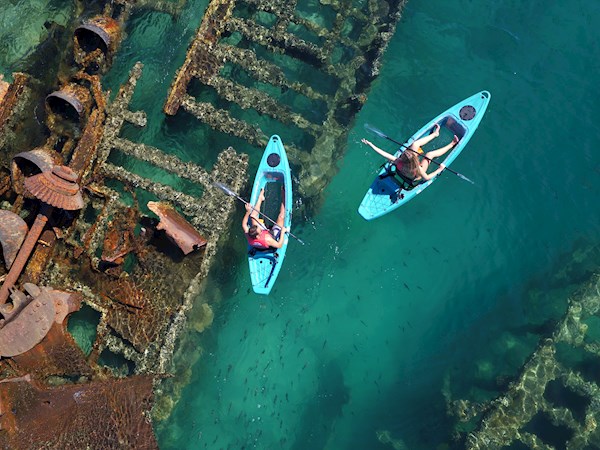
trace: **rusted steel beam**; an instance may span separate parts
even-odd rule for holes
[[[211,1],[206,10],[201,24],[190,46],[184,63],[178,71],[170,90],[164,108],[164,112],[169,115],[175,115],[181,104],[189,83],[194,73],[200,70],[199,61],[206,60],[207,55],[206,49],[208,45],[216,44],[223,31],[223,25],[230,17],[235,5],[235,0]]]
[[[164,230],[169,238],[178,246],[185,255],[206,245],[207,241],[199,232],[168,203],[162,202],[148,202],[147,206],[151,211],[157,215],[160,221],[156,228],[159,230]]]
[[[45,270],[53,255],[54,246],[57,240],[57,237],[54,229],[46,228],[39,237],[36,245],[31,256],[28,261],[26,266],[21,276],[22,283],[26,282],[35,284],[39,284]]]
[[[11,115],[16,105],[26,86],[29,79],[27,75],[22,73],[15,73],[13,76],[14,80],[7,89],[2,101],[0,104],[0,131],[1,131]]]

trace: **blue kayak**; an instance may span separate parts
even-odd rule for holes
[[[418,131],[395,153],[396,158],[414,141],[431,133],[436,122],[440,125],[440,135],[455,135],[460,139],[456,146],[440,158],[446,158],[438,162],[444,163],[448,167],[464,149],[478,126],[490,101],[491,95],[488,91],[482,91],[458,103],[433,119]],[[437,177],[421,183],[413,187],[409,180],[404,180],[398,175],[389,176],[389,164],[388,167],[383,167],[365,195],[358,209],[359,214],[367,220],[372,220],[382,216],[394,210],[409,201],[433,183]],[[436,165],[432,163],[429,170],[434,170]]]
[[[261,189],[265,189],[266,199],[261,209],[264,213],[264,206],[269,200],[269,183],[275,183],[283,187],[283,197],[285,208],[285,215],[284,226],[290,229],[292,212],[292,192],[291,173],[287,156],[281,140],[279,136],[273,135],[269,140],[259,166],[253,187],[250,202],[253,206],[257,202]],[[248,251],[248,259],[252,286],[255,293],[268,295],[273,287],[281,268],[288,244],[288,239],[286,235],[283,246],[279,249],[262,251],[249,246]],[[279,209],[274,216],[268,214],[273,220],[277,220]],[[269,228],[273,223],[266,222]]]

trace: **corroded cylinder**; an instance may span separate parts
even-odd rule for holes
[[[74,36],[75,42],[84,53],[88,54],[98,49],[100,49],[105,56],[112,55],[115,51],[119,43],[121,36],[121,30],[119,22],[110,17],[104,16],[97,16],[88,20],[75,29]]]
[[[50,147],[39,147],[26,152],[22,152],[14,156],[11,165],[11,180],[13,190],[18,194],[27,193],[23,185],[25,177],[32,176],[42,172],[51,171],[55,165],[63,165],[63,158],[59,153]]]
[[[50,94],[46,98],[46,108],[48,115],[58,115],[74,122],[80,122],[88,117],[92,106],[92,97],[90,92],[87,88],[75,83],[69,83],[61,88],[61,89]]]

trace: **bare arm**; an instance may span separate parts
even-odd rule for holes
[[[428,174],[425,171],[421,166],[418,167],[419,173],[423,179],[424,180],[429,180],[437,176],[444,170],[446,166],[444,164],[440,164],[438,168],[434,171]]]
[[[249,218],[252,211],[251,205],[247,204],[245,206],[246,208],[246,212],[242,220],[242,227],[243,231],[247,234],[249,229],[248,224]]]
[[[289,228],[285,227],[283,227],[279,236],[279,240],[275,240],[269,233],[268,239],[267,237],[267,242],[269,245],[271,247],[279,249],[284,245],[285,239],[285,235],[289,230]]]
[[[363,138],[361,142],[369,146],[376,152],[387,159],[392,162],[396,160],[395,156],[381,149],[373,144],[369,141]]]

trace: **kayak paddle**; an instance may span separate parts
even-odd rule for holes
[[[245,204],[249,204],[250,203],[239,196],[227,186],[220,182],[214,182],[213,185],[221,189],[224,193],[228,195],[236,198]],[[259,211],[257,211],[260,215],[269,220],[272,224],[278,224],[274,220]],[[306,243],[289,231],[286,232],[294,238],[303,245]],[[251,205],[253,209],[255,208]]]
[[[406,145],[401,143],[387,136],[383,132],[376,128],[366,123],[364,124],[365,128],[370,131],[379,136],[401,146],[410,151],[415,151],[411,149]],[[446,170],[456,175],[460,178],[472,184],[476,184],[474,182],[465,176],[445,166],[445,170]],[[442,164],[430,158],[424,156],[422,157],[438,165]]]

